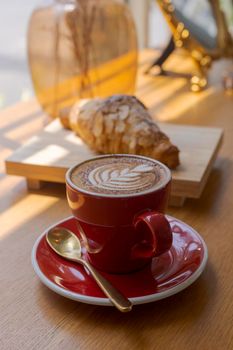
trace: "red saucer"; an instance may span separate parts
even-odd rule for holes
[[[201,274],[206,264],[208,255],[207,248],[203,240],[197,232],[186,224],[174,218],[167,216],[173,231],[173,244],[170,251],[157,258],[153,259],[152,264],[137,272],[123,275],[103,274],[110,282],[135,304],[140,304],[158,300],[174,294],[184,289],[194,282]],[[112,305],[89,274],[81,265],[67,261],[56,254],[52,250],[48,245],[45,238],[47,230],[38,239],[33,247],[32,256],[32,263],[36,273],[43,283],[48,287],[59,294],[74,300],[87,303],[101,305]],[[63,221],[55,224],[53,226],[62,226],[67,228],[78,234],[74,218],[70,217]]]

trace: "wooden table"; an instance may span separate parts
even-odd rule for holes
[[[42,128],[44,123],[40,115],[35,113],[38,107],[35,101],[19,104],[1,112],[0,124],[1,158],[0,192],[1,196],[0,206],[1,210],[0,217],[1,226],[0,235],[0,350],[37,349],[49,350],[98,349],[137,349],[222,350],[233,349],[233,214],[233,97],[224,93],[221,86],[221,73],[228,62],[220,62],[215,64],[210,74],[211,87],[197,95],[190,92],[184,79],[138,77],[145,80],[145,101],[157,115],[159,120],[175,123],[225,127],[225,140],[202,197],[198,200],[187,200],[183,208],[169,208],[168,213],[190,224],[203,235],[209,249],[209,262],[202,276],[190,287],[179,294],[159,302],[135,307],[130,314],[121,314],[113,308],[91,306],[71,301],[53,293],[40,283],[31,266],[30,257],[32,247],[36,239],[47,226],[70,215],[65,196],[65,190],[63,185],[50,184],[41,190],[28,192],[24,179],[5,175],[3,161],[28,138]],[[170,60],[169,68],[189,65],[178,54]],[[150,101],[150,92],[153,88],[158,91],[156,100]],[[145,52],[142,57],[144,62],[151,60],[151,52]],[[27,115],[23,112],[27,109]]]

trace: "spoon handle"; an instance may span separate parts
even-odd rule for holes
[[[99,286],[105,294],[111,301],[118,310],[122,312],[127,312],[131,311],[133,304],[125,297],[108,281],[88,262],[87,261],[82,259],[82,261],[83,265],[87,268]]]

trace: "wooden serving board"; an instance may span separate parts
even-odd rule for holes
[[[63,128],[57,119],[51,123],[40,133],[32,138],[23,146],[10,156],[6,161],[6,170],[8,174],[23,176],[27,178],[29,187],[40,188],[43,182],[53,182],[64,183],[66,170],[74,164],[93,157],[94,153],[72,132]],[[172,179],[171,204],[178,206],[183,205],[185,198],[199,198],[206,183],[214,161],[221,143],[223,133],[222,129],[217,128],[186,126],[163,123],[159,123],[160,128],[169,136],[173,143],[179,147],[180,151],[180,160],[181,164],[176,170],[172,171]]]

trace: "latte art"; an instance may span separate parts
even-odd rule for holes
[[[155,181],[156,176],[154,171],[154,167],[144,164],[133,167],[129,167],[126,165],[119,165],[117,170],[113,163],[108,165],[104,165],[94,169],[89,173],[88,178],[90,184],[99,188],[113,190],[124,191],[142,189],[146,187]]]
[[[82,163],[76,167],[73,168],[70,177],[71,182],[81,190],[90,193],[104,195],[116,196],[135,195],[139,193],[145,193],[159,187],[169,179],[169,174],[164,166],[157,162],[145,157],[130,155],[114,155],[99,157]]]

